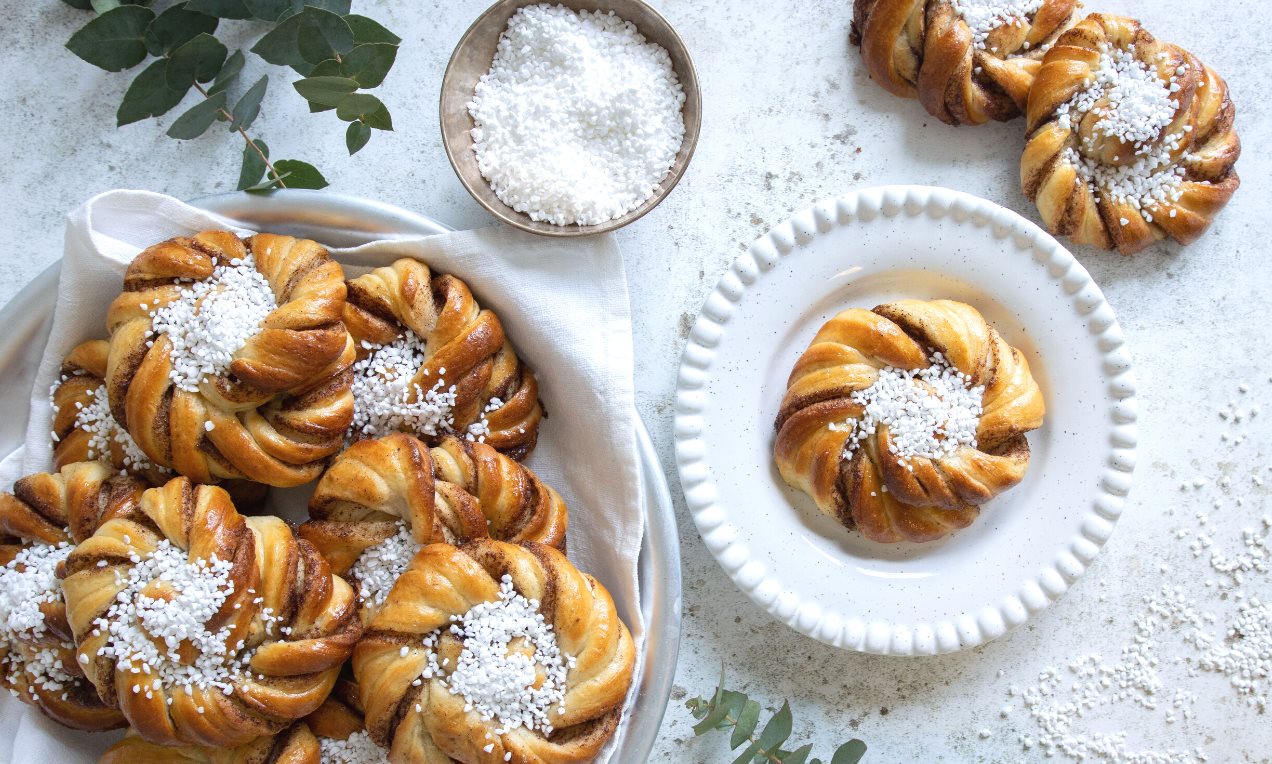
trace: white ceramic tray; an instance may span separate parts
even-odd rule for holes
[[[686,502],[708,547],[741,590],[791,628],[837,647],[880,654],[919,655],[957,651],[994,639],[1055,601],[1081,575],[1112,532],[1131,484],[1137,434],[1132,361],[1113,311],[1085,269],[1048,234],[1015,213],[967,194],[930,187],[896,186],[858,191],[799,213],[754,243],[721,278],[693,327],[680,369],[676,410],[676,455]],[[1029,436],[1034,455],[1023,483],[987,504],[973,526],[931,544],[874,544],[820,513],[809,497],[784,485],[772,461],[774,421],[791,368],[821,324],[845,307],[872,307],[902,297],[959,299],[975,306],[1026,356],[1046,398],[1047,423]]]
[[[616,735],[611,762],[642,762],[649,756],[665,712],[674,674],[679,643],[681,615],[681,581],[678,538],[670,494],[646,427],[638,420],[637,434],[644,482],[646,530],[638,564],[642,612],[646,626],[643,660],[624,723]],[[437,234],[452,230],[437,221],[393,206],[336,193],[290,190],[263,195],[229,194],[196,200],[193,204],[242,223],[244,227],[302,236],[333,246],[354,246],[373,239]],[[8,415],[0,418],[0,459],[23,445],[31,387],[51,326],[61,261],[41,273],[0,311],[0,390],[0,406]]]

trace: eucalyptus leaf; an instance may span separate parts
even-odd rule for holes
[[[381,84],[394,63],[398,49],[397,45],[386,43],[368,43],[357,45],[352,48],[340,63],[341,70],[344,75],[354,80],[363,88],[375,88]]]
[[[237,186],[237,190],[244,190],[257,184],[268,169],[265,160],[269,155],[268,145],[262,140],[253,141],[260,152],[259,154],[250,143],[244,145],[241,168]]]
[[[176,5],[167,9],[151,22],[145,33],[144,40],[150,54],[156,56],[165,55],[202,33],[213,34],[218,26],[218,19],[202,13],[191,11],[181,5]]]
[[[307,6],[297,17],[300,22],[297,39],[299,52],[303,59],[311,65],[315,65],[325,60],[341,56],[349,52],[354,44],[353,33],[346,21],[340,15],[318,8]]]
[[[766,752],[773,751],[789,738],[793,722],[791,709],[788,702],[784,702],[782,707],[769,721],[765,726],[759,738],[762,749]]]
[[[747,764],[755,758],[760,746],[759,741],[754,741],[734,760],[733,764]]]
[[[233,84],[237,79],[245,63],[245,57],[241,50],[237,50],[228,57],[208,90],[209,94],[214,94],[225,90]]]
[[[865,754],[867,750],[866,744],[862,741],[858,739],[853,739],[842,745],[836,750],[831,760],[830,764],[857,764]]]
[[[103,14],[120,7],[123,3],[119,0],[91,0],[90,5],[92,10],[99,14]]]
[[[141,72],[130,85],[117,112],[117,126],[123,126],[150,117],[162,115],[177,105],[184,97],[190,85],[178,89],[170,87],[166,71],[169,63],[167,60],[157,60]]]
[[[298,93],[308,101],[326,106],[337,106],[358,89],[358,83],[351,79],[343,77],[321,76],[323,77],[310,77],[294,82],[293,86]]]
[[[268,84],[268,75],[264,75],[237,101],[232,110],[231,130],[246,129],[253,123],[259,114],[262,100],[266,92]]]
[[[195,82],[208,82],[214,79],[221,70],[226,60],[228,51],[224,44],[209,34],[201,33],[174,50],[167,60],[167,77],[169,87],[185,89]]]
[[[146,28],[155,17],[154,12],[141,6],[129,5],[116,8],[93,19],[75,33],[66,44],[67,48],[85,61],[108,71],[119,71],[130,68],[142,62],[148,56],[144,39]]]
[[[360,121],[355,121],[350,123],[346,131],[346,144],[349,154],[352,155],[356,153],[367,144],[371,136],[371,128]]]
[[[334,106],[325,105],[312,102],[308,102],[309,113],[317,113],[335,110]]]
[[[345,14],[345,20],[352,30],[356,44],[387,43],[396,45],[400,43],[401,39],[379,23],[365,16],[354,14]]]
[[[304,0],[304,5],[306,6],[318,8],[338,14],[343,16],[349,14],[352,4],[351,0]]]
[[[320,189],[330,185],[324,176],[313,166],[300,160],[288,160],[279,161],[274,163],[275,169],[286,178],[285,184],[288,188],[311,189]]]
[[[805,764],[812,749],[811,743],[798,748],[781,758],[782,764]]]
[[[253,18],[245,0],[187,0],[185,7],[190,10],[225,19],[246,19]]]
[[[168,129],[167,135],[175,139],[188,140],[197,138],[206,132],[219,115],[219,111],[225,107],[228,95],[224,92],[220,92],[203,100],[177,118]]]
[[[266,21],[276,21],[293,8],[292,0],[243,0],[254,18]]]
[[[88,0],[63,0],[64,3],[74,8],[81,10],[92,10],[92,3]]]
[[[730,742],[730,748],[735,749],[745,741],[751,738],[756,728],[761,708],[758,702],[748,699],[736,718],[736,724]]]
[[[370,127],[383,130],[393,130],[391,118],[387,108],[378,98],[373,95],[365,93],[354,93],[344,97],[337,105],[337,117],[344,121],[360,120]]]
[[[298,35],[301,24],[299,16],[291,16],[278,24],[274,29],[267,33],[250,49],[269,63],[284,66],[308,65],[306,61],[301,55],[298,45]]]

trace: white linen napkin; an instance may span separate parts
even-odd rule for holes
[[[481,304],[497,312],[521,358],[536,370],[546,412],[537,447],[526,463],[565,498],[569,509],[569,555],[579,568],[592,574],[608,588],[639,646],[644,642],[636,566],[644,528],[642,486],[635,431],[632,336],[627,286],[621,256],[611,236],[566,241],[535,236],[500,227],[418,238],[385,240],[331,252],[351,276],[407,255],[466,280]],[[7,490],[18,476],[51,469],[51,410],[48,394],[67,351],[84,340],[104,337],[106,308],[119,291],[126,266],[141,249],[165,239],[212,228],[226,228],[246,233],[223,219],[165,195],[139,191],[111,191],[92,198],[69,215],[54,323],[32,393],[25,454],[11,454],[0,466],[0,486]],[[0,760],[20,764],[93,762],[118,734],[89,735],[66,730],[8,695],[0,696]],[[307,499],[308,490],[291,492],[280,503]],[[280,514],[292,515],[294,508],[280,508]]]

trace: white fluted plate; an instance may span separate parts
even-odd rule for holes
[[[1132,360],[1116,317],[1086,270],[1055,239],[1017,214],[966,193],[922,186],[891,186],[855,192],[802,211],[755,242],[721,278],[695,323],[682,359],[676,406],[676,455],[686,502],[709,549],[743,592],[793,629],[838,647],[877,654],[924,655],[951,652],[982,644],[1019,625],[1060,597],[1087,568],[1113,530],[1130,487],[1137,437]],[[876,544],[820,513],[808,496],[783,484],[772,458],[775,419],[790,370],[820,326],[842,309],[875,305],[902,298],[951,298],[972,304],[1013,345],[1023,350],[1046,399],[1045,426],[1029,435],[1033,456],[1023,483],[988,503],[971,526],[932,544]]]

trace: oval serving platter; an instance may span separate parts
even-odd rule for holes
[[[611,760],[615,762],[644,761],[652,748],[668,703],[679,645],[681,614],[681,583],[679,549],[673,506],[666,481],[645,425],[637,417],[637,442],[644,484],[646,529],[638,563],[640,607],[646,626],[643,658],[623,724],[614,736]],[[324,191],[285,190],[264,195],[226,194],[194,200],[192,204],[252,228],[312,238],[330,246],[350,247],[376,239],[441,234],[453,229],[427,217],[385,203]],[[6,411],[18,412],[0,422],[0,458],[11,454],[24,443],[30,391],[51,326],[61,261],[41,273],[0,310],[0,324],[7,328],[0,340],[0,400]]]
[[[1086,270],[1055,239],[1014,212],[965,193],[922,186],[891,186],[853,192],[799,213],[761,238],[735,261],[706,300],[682,356],[676,404],[676,455],[686,502],[709,549],[742,592],[791,628],[837,647],[876,654],[929,655],[967,649],[1000,636],[1054,602],[1080,577],[1112,532],[1131,484],[1137,438],[1135,388],[1129,350],[1112,309]],[[825,321],[847,307],[869,308],[894,299],[939,297],[967,301],[1026,355],[1048,405],[1045,426],[1029,435],[1033,456],[1023,483],[988,503],[972,526],[931,544],[875,544],[824,516],[807,496],[784,485],[773,462],[774,421],[792,366]]]

